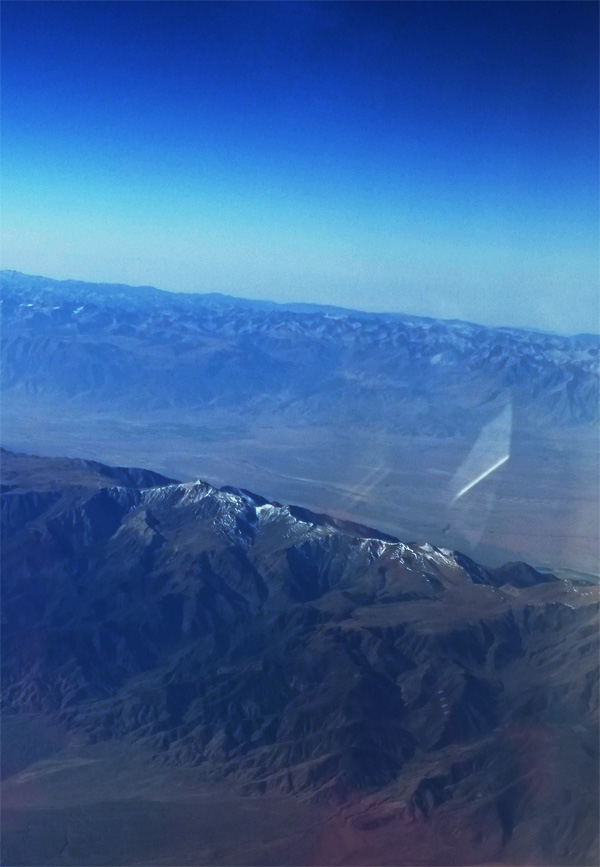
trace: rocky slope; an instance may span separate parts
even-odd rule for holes
[[[61,462],[69,484],[26,490],[32,459],[6,454],[11,480],[3,494],[2,685],[5,709],[13,714],[43,714],[84,735],[88,743],[134,739],[145,746],[159,765],[197,766],[206,781],[233,781],[251,795],[278,790],[325,804],[345,803],[357,795],[376,799],[352,821],[371,824],[378,834],[398,833],[395,821],[424,821],[438,815],[489,841],[510,857],[511,845],[544,853],[545,863],[592,863],[597,815],[598,632],[596,588],[540,573],[521,563],[490,570],[451,550],[403,543],[391,536],[231,488],[216,489],[203,482],[171,483],[135,471]],[[109,475],[112,483],[98,488],[98,478]]]

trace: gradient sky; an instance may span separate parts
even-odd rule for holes
[[[150,284],[169,289],[224,292],[248,297],[316,302],[469,319],[489,324],[528,325],[567,333],[598,330],[598,5],[560,2],[223,3],[180,2],[2,2],[2,121],[3,267],[60,278]]]

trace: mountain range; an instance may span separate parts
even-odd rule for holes
[[[506,328],[489,328],[459,321],[443,321],[396,314],[372,314],[335,308],[253,302],[217,294],[176,294],[145,287],[132,287],[51,280],[3,271],[2,312],[4,324],[4,388],[8,391],[68,398],[81,404],[133,410],[228,409],[232,407],[254,414],[275,410],[298,419],[309,413],[312,423],[332,420],[354,423],[380,415],[382,393],[399,429],[411,432],[417,424],[422,432],[438,436],[452,436],[480,420],[487,421],[509,388],[518,423],[531,419],[559,425],[592,423],[598,419],[597,365],[600,339],[592,334],[570,337]],[[436,398],[444,394],[444,407]]]
[[[597,862],[598,676],[598,587],[540,571],[520,562],[487,569],[454,549],[401,541],[387,533],[228,486],[218,489],[200,479],[183,483],[146,470],[111,467],[92,461],[37,457],[2,451],[2,654],[4,814],[3,864],[231,863],[478,864],[592,864]],[[197,829],[218,814],[226,825],[205,838],[185,823],[192,805]],[[148,768],[161,785],[156,790],[137,783]],[[140,821],[157,825],[143,845]],[[263,817],[250,829],[245,818],[257,810]]]
[[[218,486],[234,484],[261,491],[272,500],[295,500],[306,507],[459,550],[493,565],[520,558],[542,569],[598,573],[598,335],[567,336],[392,314],[376,314],[307,305],[279,305],[214,294],[177,294],[156,289],[63,281],[5,271],[2,275],[3,438],[6,446],[49,454],[94,455],[108,463],[144,463],[173,478],[205,477]],[[456,493],[497,463],[498,469],[458,499]]]

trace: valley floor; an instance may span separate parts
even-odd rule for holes
[[[467,459],[476,437],[436,437],[398,434],[391,422],[376,428],[336,428],[285,424],[281,417],[263,417],[253,420],[230,414],[197,413],[178,418],[159,412],[127,421],[121,416],[39,406],[36,414],[5,397],[3,411],[3,445],[13,450],[48,455],[93,458],[114,465],[143,466],[182,480],[201,478],[218,486],[231,484],[259,492],[268,499],[291,503],[376,527],[406,541],[427,542],[461,551],[490,567],[518,559],[565,576],[598,578],[599,570],[600,485],[597,428],[588,426],[513,434],[510,459],[463,497],[453,502],[452,487],[455,475]]]

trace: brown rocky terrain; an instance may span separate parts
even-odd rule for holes
[[[89,462],[49,461],[4,453],[2,571],[5,816],[3,864],[55,863],[593,864],[597,854],[598,594],[595,585],[542,573],[521,563],[489,569],[450,549],[403,543],[387,534],[232,488],[216,489],[203,482],[177,483],[143,471],[111,468]],[[203,849],[188,826],[164,854],[177,816],[191,823],[196,798],[204,803],[197,816],[220,814],[222,833]],[[102,831],[115,809],[130,817],[134,841],[141,822],[156,814],[154,852]],[[260,841],[241,817],[262,810]],[[49,831],[65,822],[71,829],[65,837]],[[284,813],[296,830],[281,834]]]

